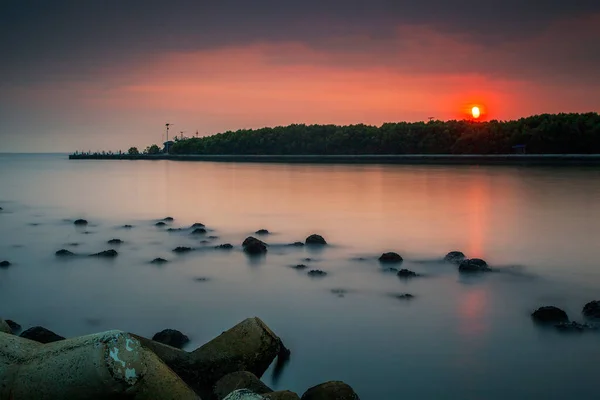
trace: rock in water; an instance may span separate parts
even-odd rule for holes
[[[11,329],[13,334],[16,334],[21,331],[22,328],[21,325],[12,320],[5,320],[5,321]]]
[[[327,243],[323,237],[314,233],[306,238],[305,243],[308,245],[326,245]]]
[[[300,241],[289,244],[289,246],[300,247],[304,246],[305,244],[302,242],[298,242]]]
[[[193,223],[195,224],[191,225],[190,229],[200,228],[204,228],[205,226],[204,224],[200,223]]]
[[[594,326],[587,324],[583,324],[573,321],[569,322],[561,322],[555,325],[556,328],[561,331],[566,332],[582,332],[586,330],[594,330],[598,329]]]
[[[161,258],[156,258],[150,262],[153,264],[163,264],[169,262],[165,259]]]
[[[459,265],[459,271],[468,273],[471,272],[486,272],[491,271],[488,265],[484,260],[475,258],[473,259],[466,259],[462,261]]]
[[[217,249],[221,249],[228,250],[233,249],[233,245],[232,245],[228,243],[224,243],[226,244],[221,244],[216,246],[215,248]]]
[[[463,262],[466,258],[465,254],[459,251],[451,251],[444,257],[444,261],[449,262],[455,264],[459,264]]]
[[[192,249],[190,247],[180,246],[172,250],[173,252],[178,253],[183,253],[190,252]]]
[[[213,392],[217,399],[220,400],[224,399],[228,395],[233,392],[240,389],[246,389],[251,391],[256,394],[263,394],[271,392],[273,391],[253,374],[247,371],[238,371],[226,375],[214,384]]]
[[[245,252],[252,255],[263,254],[267,252],[267,244],[260,240],[251,236],[246,238],[242,244],[243,248]]]
[[[97,253],[90,255],[90,256],[94,257],[109,258],[113,258],[118,256],[118,252],[112,249],[110,250],[108,250]]]
[[[59,257],[68,257],[76,255],[70,251],[65,249],[61,249],[61,250],[56,251],[55,255]]]
[[[199,235],[206,234],[206,229],[202,228],[196,228],[190,233],[193,235]]]
[[[4,320],[0,318],[0,332],[11,334],[13,333],[12,329],[8,323]]]
[[[160,227],[167,225],[166,224],[166,223],[161,221],[159,222],[158,222],[154,225]]]
[[[2,268],[6,268],[12,265],[11,264],[9,261],[5,260],[0,262],[0,267]]]
[[[545,323],[555,323],[566,322],[569,320],[567,315],[565,311],[559,308],[552,306],[547,306],[536,309],[532,314],[532,318],[538,322]]]
[[[36,341],[44,344],[58,341],[66,339],[65,338],[45,328],[38,326],[27,329],[18,336],[28,339]]]
[[[583,315],[589,318],[599,318],[600,320],[600,301],[591,301],[584,306],[582,311]]]
[[[83,226],[87,225],[88,223],[88,221],[84,219],[78,219],[74,221],[74,225]]]
[[[256,231],[255,234],[260,235],[267,235],[271,233],[266,229],[260,229]]]
[[[300,264],[292,266],[292,268],[299,270],[303,270],[307,268],[307,266],[303,264]]]
[[[360,400],[358,396],[350,386],[340,381],[331,381],[309,388],[302,396],[301,400]]]
[[[123,224],[122,228],[126,229],[130,229],[134,227],[133,226],[128,224],[124,225]]]
[[[174,220],[175,219],[171,217],[167,217],[165,218],[161,221],[169,222],[173,222]]]
[[[398,271],[397,276],[402,278],[406,278],[415,277],[419,275],[413,271],[406,269],[400,269],[402,270]]]
[[[382,263],[399,263],[403,261],[403,259],[398,253],[392,252],[388,252],[383,254],[379,257],[379,261]]]
[[[107,242],[107,243],[111,245],[118,245],[124,243],[121,239],[112,239]]]
[[[231,393],[226,397],[222,400],[263,400],[266,399],[262,396],[252,392],[252,391],[245,389],[240,389]]]
[[[265,394],[262,396],[267,400],[300,400],[300,398],[296,393],[289,391],[285,390],[283,391],[278,391]]]
[[[308,275],[312,277],[323,277],[327,275],[327,273],[321,270],[312,270],[308,272]]]
[[[170,329],[166,329],[162,331],[155,334],[152,338],[152,340],[174,347],[179,349],[189,342],[189,338],[178,330]]]

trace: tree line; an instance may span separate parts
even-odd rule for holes
[[[495,120],[482,122],[464,120],[386,123],[379,127],[361,124],[344,126],[295,124],[270,128],[236,130],[198,138],[189,138],[176,141],[169,150],[171,154],[286,155],[305,155],[398,154],[507,154],[515,152],[514,146],[526,146],[526,152],[536,154],[581,154],[600,153],[600,115],[596,113],[562,113],[538,115],[511,121],[499,121]]]

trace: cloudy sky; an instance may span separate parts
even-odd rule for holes
[[[368,124],[408,120],[464,118],[467,106],[480,104],[487,119],[510,119],[541,113],[600,111],[600,0],[546,0],[542,2],[515,0],[411,0],[223,0],[217,1],[147,0],[3,0],[0,4],[0,151],[33,151],[116,150],[162,142],[165,122],[175,123],[171,132],[206,135],[226,130],[301,123]]]

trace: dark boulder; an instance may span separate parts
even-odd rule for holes
[[[170,217],[165,217],[167,218],[163,218],[162,221],[167,222],[173,222],[174,220],[174,218]]]
[[[323,277],[327,275],[327,273],[321,270],[312,270],[308,272],[308,275],[312,277]]]
[[[130,229],[134,227],[133,226],[128,224],[124,225],[123,224],[122,228],[126,229]]]
[[[70,251],[65,249],[62,249],[55,252],[55,255],[59,257],[70,257],[75,255],[74,253]]]
[[[473,259],[466,259],[462,261],[459,265],[459,271],[467,273],[478,272],[486,272],[491,271],[488,265],[484,260],[475,258]]]
[[[233,249],[233,245],[228,243],[224,243],[226,244],[222,244],[215,246],[216,249],[220,249],[227,250]]]
[[[555,327],[559,330],[563,332],[582,332],[588,330],[595,330],[598,328],[592,325],[579,323],[574,321],[570,321],[572,322],[561,322],[557,324],[555,324]]]
[[[11,263],[9,261],[5,260],[0,262],[0,267],[3,268],[9,268],[7,267],[11,266]]]
[[[155,226],[160,227],[165,226],[166,224],[165,222],[159,221],[161,222],[157,222],[155,225]]]
[[[176,253],[183,253],[190,252],[192,249],[189,247],[181,246],[179,246],[172,250],[172,251]]]
[[[589,318],[599,318],[600,320],[600,301],[591,301],[584,306],[582,311],[583,315]]]
[[[418,276],[418,274],[413,271],[406,269],[402,269],[397,272],[397,276],[403,278],[409,278]]]
[[[159,257],[160,258],[156,258],[150,262],[153,264],[161,264],[168,263],[168,260],[164,259]]]
[[[263,395],[264,399],[269,400],[300,400],[300,398],[296,393],[286,390],[282,390],[284,391],[277,391],[269,393]]]
[[[260,235],[267,235],[271,233],[266,229],[260,229],[256,231],[255,234]]]
[[[300,264],[292,266],[292,268],[299,270],[303,270],[307,268],[308,267],[304,264]]]
[[[112,239],[107,242],[107,243],[111,245],[118,245],[124,243],[123,240],[119,239]]]
[[[65,338],[47,329],[40,326],[36,326],[28,329],[23,332],[19,335],[20,337],[39,342],[44,344],[64,340]]]
[[[301,400],[360,400],[358,396],[350,386],[340,381],[331,381],[310,388],[305,392],[301,398]]]
[[[152,340],[174,347],[179,349],[189,342],[189,338],[178,330],[170,329],[166,329],[162,331],[155,334],[152,338]]]
[[[78,219],[74,221],[74,225],[80,226],[84,226],[88,224],[88,221],[84,219]]]
[[[190,233],[193,235],[202,235],[207,233],[206,229],[202,228],[196,228]]]
[[[264,394],[272,392],[273,390],[263,383],[260,379],[250,372],[244,371],[238,371],[226,375],[216,382],[213,388],[213,393],[218,400],[222,400],[223,399],[232,392],[239,389],[247,389],[257,394]]]
[[[400,300],[410,300],[414,298],[414,295],[413,295],[409,293],[403,293],[399,294],[393,294],[392,297],[393,297]]]
[[[553,323],[568,322],[568,317],[565,311],[559,308],[552,306],[546,306],[539,308],[532,313],[532,318],[538,322],[545,323]]]
[[[323,237],[314,233],[306,238],[305,243],[308,245],[326,245],[327,243]]]
[[[205,227],[205,225],[201,223],[195,223],[191,225],[190,229],[203,228]]]
[[[10,327],[13,334],[16,334],[21,331],[22,328],[21,325],[12,320],[5,320],[5,321],[9,327]]]
[[[251,236],[246,238],[242,244],[243,248],[245,252],[252,255],[263,254],[267,252],[267,244],[258,239],[255,238]]]
[[[169,228],[168,227],[167,232],[178,232],[184,230],[181,228]]]
[[[97,253],[90,255],[90,256],[94,257],[109,258],[113,258],[118,256],[118,252],[115,250],[111,249],[109,250],[108,250]]]
[[[195,280],[193,281],[200,282],[206,282],[210,280],[208,277],[197,277],[193,279]]]
[[[379,257],[379,261],[382,263],[400,263],[404,260],[403,259],[398,253],[392,252],[387,252],[383,254]]]
[[[212,240],[217,239],[220,237],[218,236],[212,235],[207,237],[209,238],[207,239],[214,239]]]
[[[463,262],[466,258],[465,254],[459,251],[451,251],[444,257],[444,261],[449,262],[455,264],[459,264]]]

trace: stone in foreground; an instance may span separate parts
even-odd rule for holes
[[[466,259],[462,261],[459,265],[459,271],[467,273],[476,272],[486,272],[491,271],[488,265],[484,260],[475,258],[473,259]]]
[[[451,251],[444,257],[444,261],[459,265],[459,264],[463,262],[466,258],[465,254],[459,251]]]
[[[306,238],[305,243],[308,245],[326,245],[327,243],[325,239],[320,235],[316,234],[312,234]]]
[[[178,330],[170,329],[166,329],[162,331],[155,334],[152,338],[152,340],[174,347],[179,349],[189,342],[189,338]]]
[[[253,374],[247,371],[239,371],[226,375],[216,382],[213,389],[214,394],[218,400],[222,400],[228,395],[233,392],[240,389],[247,389],[257,394],[263,394],[272,392],[272,390]]]
[[[254,255],[263,254],[267,252],[267,244],[260,240],[251,236],[246,238],[242,244],[244,250],[247,254]]]
[[[536,321],[542,323],[553,323],[568,322],[568,317],[565,311],[557,307],[551,306],[546,306],[539,308],[532,313],[532,318]]]
[[[589,318],[595,318],[600,319],[600,301],[591,301],[584,306],[582,311],[583,315]]]
[[[21,325],[12,320],[8,319],[4,321],[7,323],[10,328],[13,334],[15,334],[19,333],[22,329]]]
[[[47,329],[40,326],[36,326],[28,329],[22,332],[19,336],[23,338],[38,342],[44,344],[65,340],[65,338]]]
[[[76,255],[74,253],[70,251],[65,249],[61,249],[61,250],[56,251],[55,255],[58,257],[68,257]]]
[[[90,255],[92,257],[109,258],[113,258],[118,256],[118,252],[116,250],[112,249],[110,250],[108,250],[97,253]]]
[[[8,334],[12,334],[12,329],[6,321],[0,318],[0,332],[6,333]]]
[[[386,252],[388,253],[384,253],[379,257],[379,261],[382,263],[400,263],[404,260],[403,259],[398,253],[392,252]]]
[[[266,399],[264,397],[249,390],[245,389],[240,389],[231,393],[226,397],[222,400],[262,400]]]
[[[419,275],[413,271],[406,269],[402,269],[397,272],[397,276],[401,278],[407,278],[416,277]]]
[[[269,400],[300,400],[300,397],[295,393],[290,391],[284,390],[283,391],[279,391],[268,393],[263,395],[264,399]]]
[[[9,261],[5,260],[0,262],[0,267],[5,268],[9,268],[7,267],[11,266],[11,263]]]
[[[340,381],[331,381],[313,387],[307,390],[302,396],[301,400],[360,400],[358,396],[350,386]]]
[[[88,221],[84,219],[78,219],[74,221],[74,225],[80,226],[84,226],[88,224]]]

